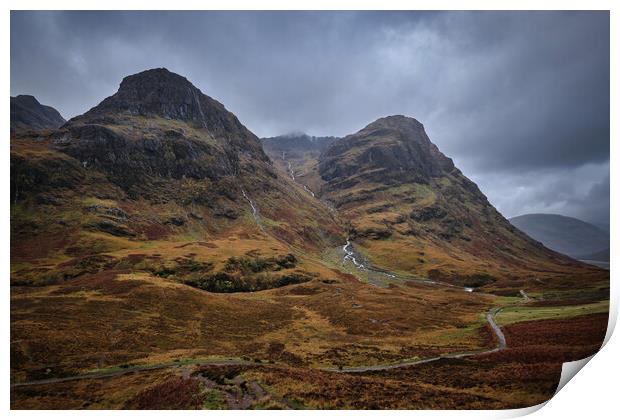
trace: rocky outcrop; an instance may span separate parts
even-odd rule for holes
[[[260,150],[259,142],[255,135],[239,122],[235,115],[225,109],[224,105],[204,94],[184,77],[171,72],[164,68],[158,68],[141,72],[124,78],[115,94],[105,99],[101,103],[84,114],[71,120],[73,124],[81,121],[94,122],[98,120],[107,121],[116,116],[125,115],[149,117],[160,117],[166,119],[183,121],[189,123],[195,127],[207,129],[214,138],[227,137],[233,142],[236,135],[251,144],[247,144],[248,147]]]

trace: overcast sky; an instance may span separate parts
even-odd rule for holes
[[[379,117],[401,113],[423,122],[432,141],[481,187],[492,203],[507,217],[534,212],[558,213],[601,223],[609,223],[609,14],[605,12],[392,12],[388,13],[360,12],[11,12],[11,95],[29,94],[58,109],[66,119],[82,113],[116,91],[123,77],[149,68],[163,67],[185,76],[204,92],[220,101],[258,136],[271,136],[299,130],[315,135],[344,135],[354,133]]]

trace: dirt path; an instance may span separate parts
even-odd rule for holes
[[[492,349],[484,349],[475,351],[454,353],[423,359],[412,361],[406,361],[390,364],[335,368],[318,368],[321,370],[333,372],[356,373],[387,370],[424,364],[443,359],[456,359],[476,355],[480,355],[492,353],[507,348],[506,339],[503,332],[496,322],[494,317],[503,309],[499,308],[493,308],[485,315],[488,323],[498,340],[498,345]],[[125,368],[107,372],[96,372],[70,376],[59,378],[52,378],[14,383],[9,386],[12,388],[36,385],[52,384],[85,379],[99,379],[116,377],[131,373],[162,369],[183,366],[178,362],[171,362],[144,366],[138,366]],[[200,361],[192,362],[191,365],[202,366],[256,366],[264,363],[259,363],[240,360],[223,360],[221,361]],[[186,368],[181,373],[186,376],[189,374]],[[240,400],[235,403],[244,406],[244,401]]]
[[[486,317],[487,321],[498,340],[497,346],[491,349],[487,349],[465,352],[452,353],[435,357],[411,361],[405,361],[391,364],[375,365],[353,367],[331,368],[323,368],[322,370],[334,372],[353,373],[361,373],[365,372],[389,370],[398,368],[415,366],[432,362],[442,359],[459,359],[464,357],[494,353],[507,347],[506,340],[503,332],[496,322],[495,317],[501,310],[501,308],[493,308],[487,313]]]
[[[105,372],[96,372],[57,378],[52,378],[29,381],[15,383],[11,383],[10,387],[13,388],[25,386],[37,385],[52,384],[85,379],[98,379],[115,377],[127,374],[168,368],[179,367],[183,366],[178,362],[165,362],[167,363],[156,364],[145,366],[139,366],[131,367]],[[239,360],[225,360],[221,361],[197,361],[190,364],[201,366],[235,366],[243,365],[252,366],[259,363]]]

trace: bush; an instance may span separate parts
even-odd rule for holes
[[[227,272],[240,272],[244,274],[254,273],[258,273],[266,271],[278,271],[283,269],[294,268],[299,260],[292,254],[291,254],[268,258],[257,257],[251,258],[247,256],[239,257],[230,257],[227,262],[224,269]]]
[[[211,292],[220,293],[245,292],[251,292],[281,287],[293,284],[303,283],[312,280],[313,276],[306,273],[294,273],[277,276],[272,274],[264,273],[246,276],[224,272],[218,272],[203,278],[183,281],[185,284]]]

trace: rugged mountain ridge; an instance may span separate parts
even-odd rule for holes
[[[275,176],[257,137],[241,124],[237,118],[218,102],[205,95],[185,78],[164,69],[153,69],[124,78],[120,85],[118,92],[84,114],[68,121],[54,137],[55,148],[79,160],[86,167],[93,167],[106,170],[124,189],[140,188],[153,175],[169,177],[176,179],[188,178],[217,180],[227,176],[235,176],[243,172],[263,172],[269,176]]]
[[[13,202],[12,237],[25,249],[49,238],[65,238],[45,251],[75,256],[93,253],[93,249],[117,249],[119,238],[135,242],[150,240],[170,240],[184,236],[217,238],[234,235],[297,248],[317,253],[342,247],[347,237],[370,263],[397,273],[481,285],[500,279],[531,276],[533,272],[571,270],[579,264],[548,249],[521,233],[496,211],[479,189],[430,141],[420,121],[400,115],[382,118],[347,137],[316,139],[305,135],[264,140],[275,165],[263,150],[260,140],[220,103],[207,96],[186,79],[165,69],[153,69],[124,78],[117,92],[81,116],[75,117],[37,143],[20,140],[13,145],[11,161],[11,195]],[[37,219],[36,214],[49,214],[51,218]]]
[[[87,122],[92,124],[118,121],[118,116],[125,116],[166,119],[186,122],[190,127],[206,129],[212,138],[225,140],[239,149],[252,154],[253,157],[262,160],[267,160],[257,137],[252,133],[230,112],[219,102],[204,94],[184,77],[163,68],[158,68],[141,72],[124,78],[120,84],[118,91],[84,114],[70,120],[67,126],[75,126]]]
[[[38,100],[33,96],[29,95],[18,95],[10,98],[10,121],[11,133],[19,131],[30,130],[56,129],[65,123],[65,119],[60,114],[57,110],[52,107],[40,104]]]
[[[342,231],[322,203],[298,191],[296,186],[288,177],[279,175],[262,148],[258,138],[222,105],[202,93],[186,79],[165,69],[154,69],[124,78],[118,92],[84,114],[74,118],[38,142],[25,138],[12,141],[11,167],[12,237],[19,248],[12,255],[19,259],[27,249],[47,241],[44,254],[84,255],[134,246],[144,241],[157,240],[174,241],[181,237],[209,238],[236,237],[254,238],[265,248],[298,247],[308,250],[337,245],[343,241]]]
[[[463,175],[450,158],[446,157],[429,139],[422,124],[413,118],[398,115],[379,119],[356,133],[336,141],[323,151],[318,160],[319,188],[321,198],[333,204],[343,219],[349,221],[349,234],[361,250],[380,266],[433,278],[455,281],[459,278],[475,277],[485,279],[513,277],[519,273],[553,267],[566,269],[576,263],[546,248],[514,228],[488,201],[477,185]]]
[[[383,182],[397,178],[403,181],[402,176],[411,181],[426,181],[443,173],[455,170],[452,160],[443,155],[427,136],[421,123],[412,118],[398,115],[378,119],[355,134],[346,137],[328,147],[321,156],[319,170],[322,178],[328,182],[353,177],[357,179],[370,181],[377,180]]]

